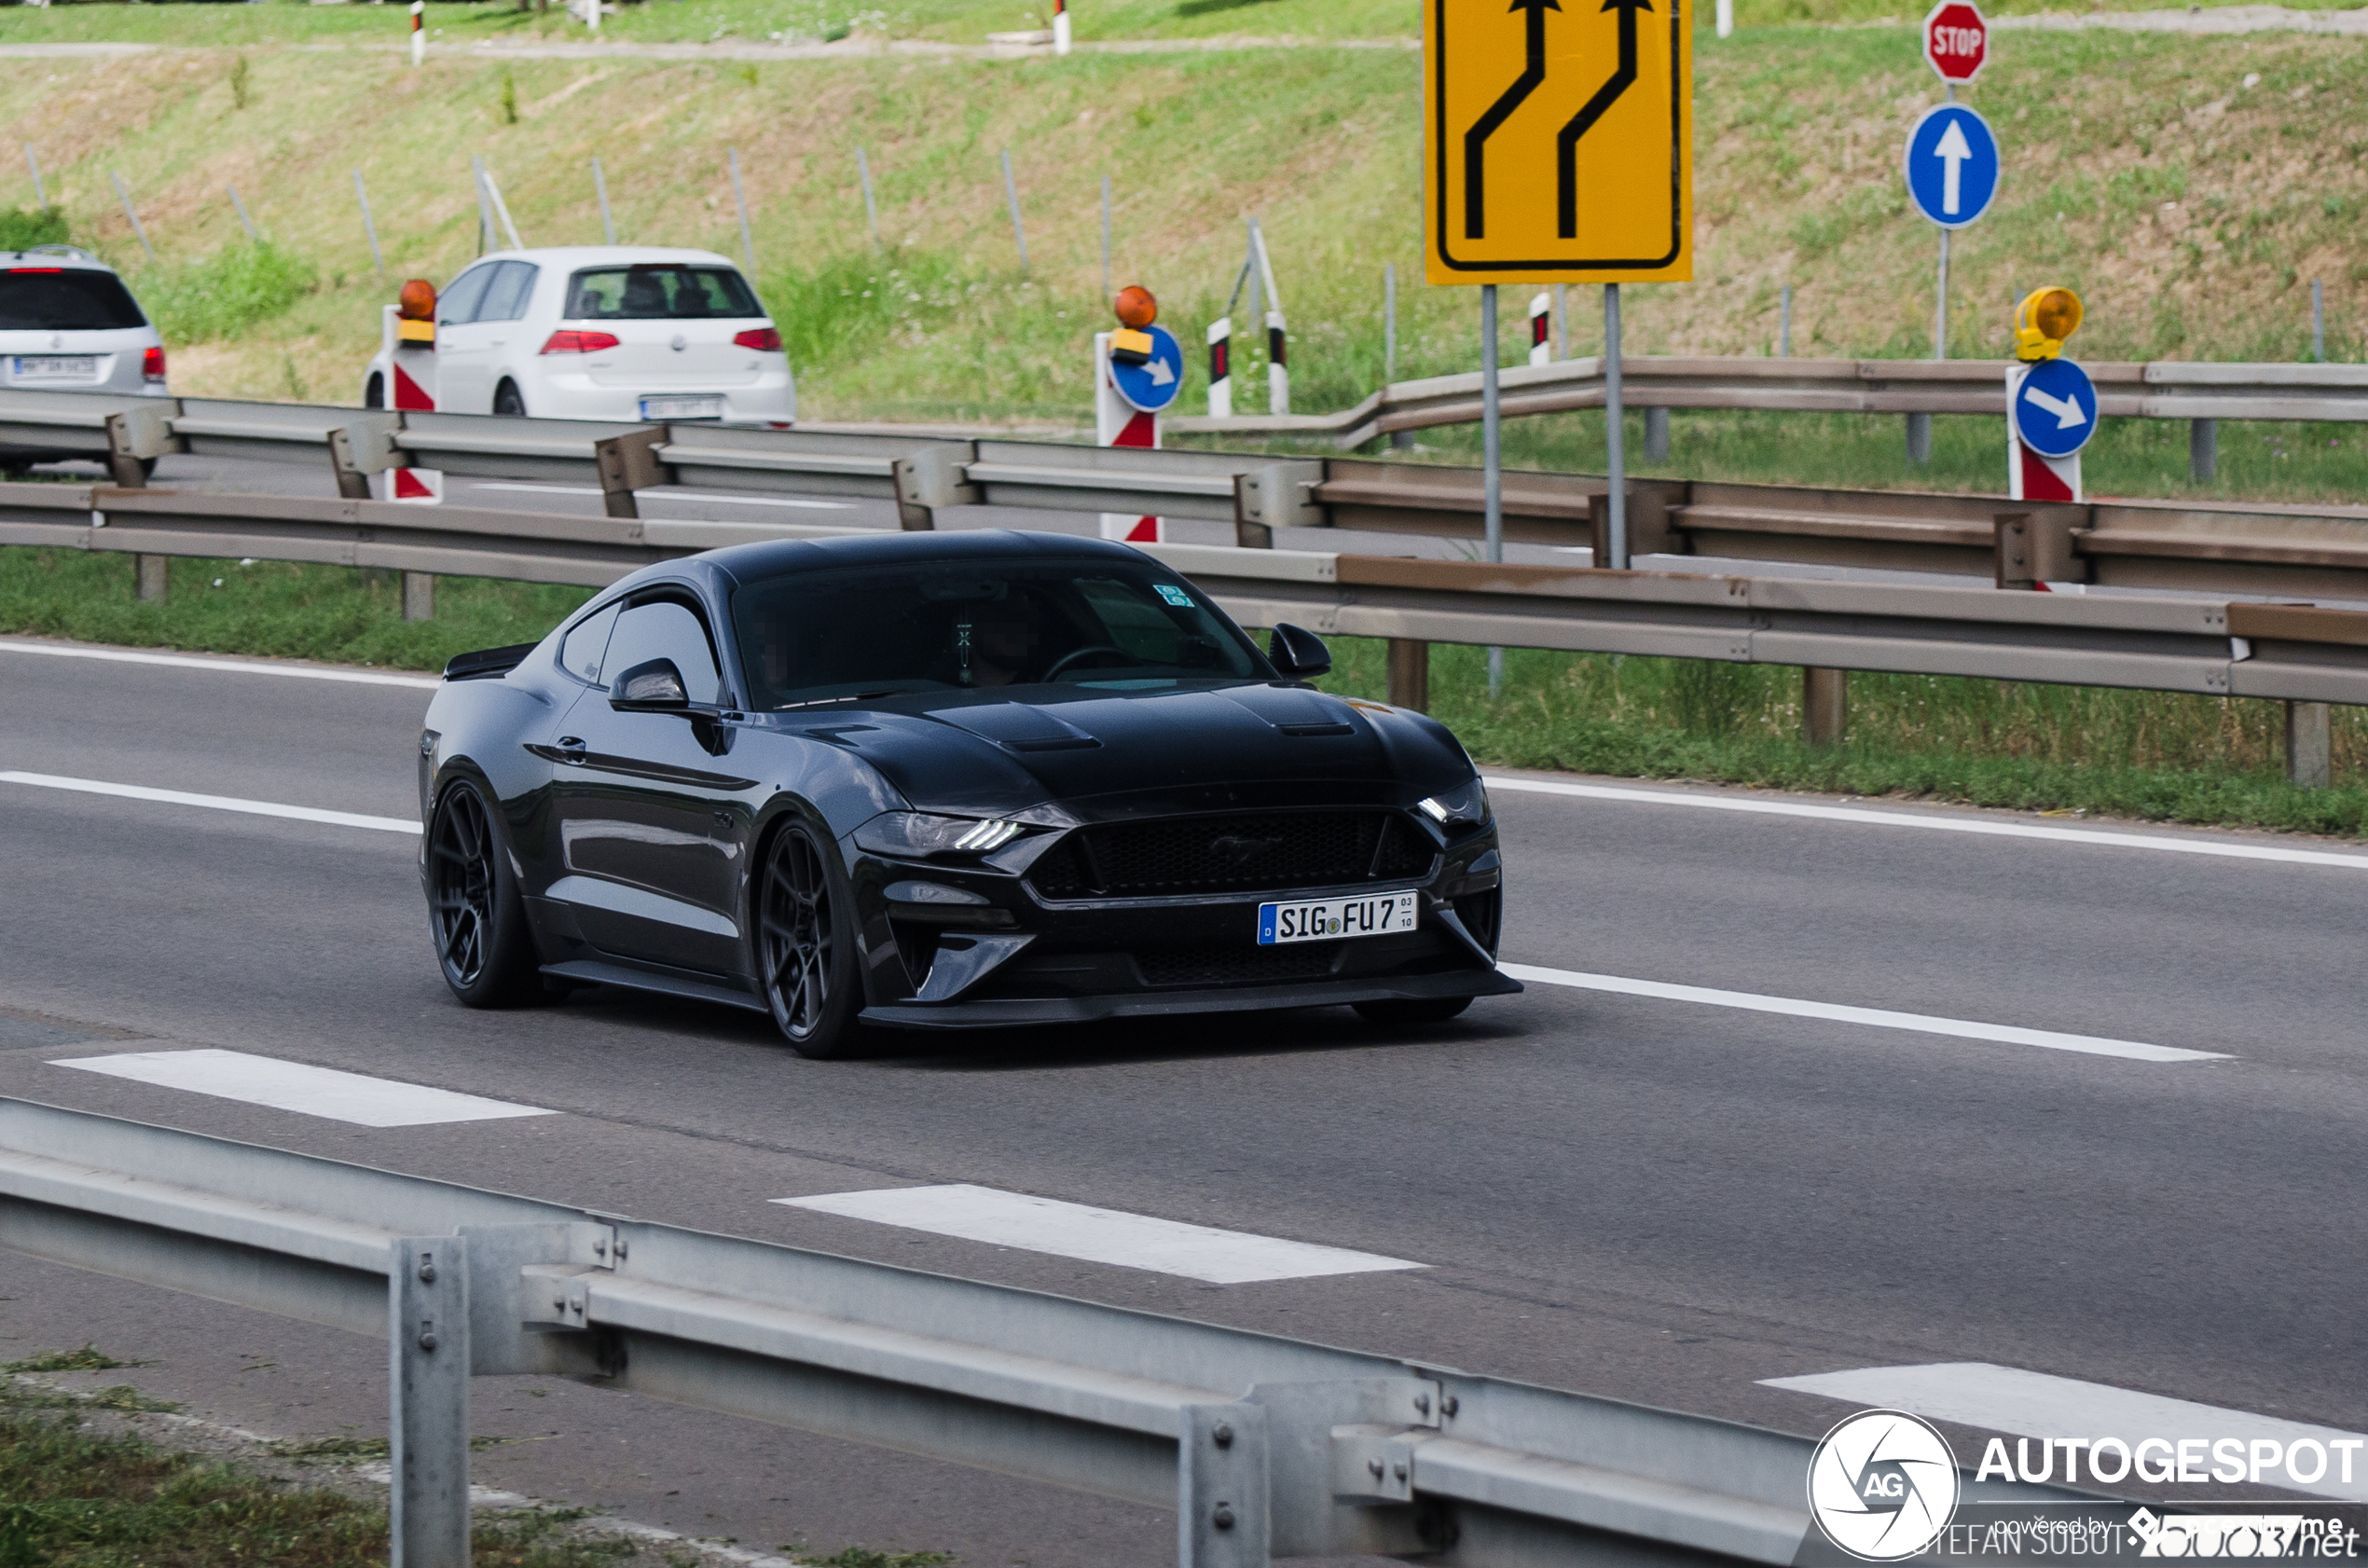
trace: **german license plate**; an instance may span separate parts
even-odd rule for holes
[[[62,356],[13,356],[12,374],[16,379],[48,378],[93,378],[97,372],[96,357],[91,355],[65,355]]]
[[[1260,904],[1258,915],[1258,943],[1263,945],[1376,936],[1411,930],[1417,923],[1417,892],[1405,890],[1339,899]]]
[[[723,412],[723,399],[717,396],[651,396],[640,399],[640,418],[651,420],[720,419]]]

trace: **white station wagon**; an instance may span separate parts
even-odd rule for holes
[[[467,268],[436,297],[432,400],[438,411],[626,421],[719,420],[787,424],[795,419],[795,385],[779,335],[743,274],[723,256],[705,251],[591,245],[491,253]],[[367,371],[364,398],[366,406],[404,406],[395,390],[393,311],[389,312],[388,338]]]

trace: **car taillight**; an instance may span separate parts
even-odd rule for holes
[[[586,353],[617,348],[620,340],[614,336],[604,332],[563,329],[552,334],[539,351],[543,354],[566,353]]]
[[[166,379],[166,354],[164,349],[158,346],[146,348],[144,352],[143,363],[143,378],[145,382],[162,384]]]
[[[779,332],[772,327],[742,331],[735,336],[733,342],[737,346],[758,351],[774,352],[782,351],[783,344]]]

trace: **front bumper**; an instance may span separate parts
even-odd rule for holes
[[[1352,885],[1152,898],[1047,899],[1026,879],[1027,867],[928,863],[854,851],[848,858],[864,953],[868,1022],[913,1028],[953,1028],[1478,997],[1521,991],[1494,964],[1503,897],[1494,825],[1439,845],[1426,871]],[[1260,945],[1258,908],[1262,902],[1368,898],[1391,890],[1413,890],[1419,912],[1413,928],[1383,935]],[[888,890],[917,881],[939,885],[940,904],[926,907]]]
[[[1006,998],[931,1004],[888,1004],[866,1008],[860,1016],[865,1023],[914,1029],[993,1027],[1201,1013],[1262,1011],[1395,1000],[1417,1000],[1518,994],[1524,987],[1497,970],[1476,968],[1450,972],[1260,986],[1157,991],[1070,997]]]

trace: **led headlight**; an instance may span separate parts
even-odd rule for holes
[[[1452,827],[1469,827],[1485,823],[1491,817],[1491,807],[1482,781],[1476,776],[1464,786],[1421,801],[1417,808],[1440,825]]]
[[[873,853],[907,858],[924,858],[941,855],[982,855],[1003,846],[1025,831],[1021,823],[1001,819],[976,819],[911,812],[890,812],[874,818],[856,831],[857,844]]]

